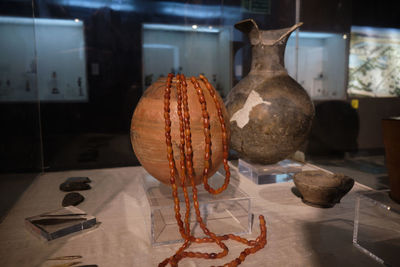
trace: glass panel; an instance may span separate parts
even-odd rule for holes
[[[344,99],[345,95],[347,68],[347,58],[346,43],[347,35],[343,34],[323,32],[308,32],[300,31],[298,37],[298,49],[296,52],[296,34],[292,34],[289,38],[285,55],[285,64],[289,74],[297,80],[306,90],[313,99]],[[298,50],[298,66],[296,66],[296,53]]]
[[[3,13],[0,17],[0,35],[4,38],[0,38],[0,124],[2,125],[0,133],[1,139],[0,160],[2,164],[1,172],[42,171],[41,146],[41,138],[39,118],[40,118],[37,85],[37,74],[35,38],[35,31],[33,19],[28,17],[17,17]],[[22,3],[14,3],[10,2],[8,10],[12,13],[13,7],[18,8]]]
[[[266,28],[287,27],[294,24],[295,7],[294,3],[282,3],[276,0],[248,1],[224,1],[218,0],[196,1],[139,1],[47,0],[35,2],[35,20],[38,60],[38,89],[40,93],[44,148],[44,164],[46,170],[54,170],[111,167],[133,165],[139,164],[135,157],[130,144],[129,128],[130,120],[136,105],[145,89],[161,76],[165,76],[170,72],[181,72],[187,76],[205,74],[223,97],[227,95],[234,84],[246,74],[250,65],[249,43],[246,36],[233,28],[234,24],[242,19],[250,17],[256,19],[260,26]]]
[[[190,26],[171,25],[161,24],[143,24],[143,72],[144,88],[147,87],[159,77],[164,77],[168,72],[177,73],[183,73],[187,76],[195,76],[201,73],[205,75],[223,97],[230,91],[231,87],[230,57],[231,53],[230,49],[231,31],[227,28],[211,26],[201,26],[194,24]]]
[[[0,223],[22,193],[42,170],[42,150],[40,122],[40,108],[37,87],[37,72],[35,38],[35,29],[32,16],[33,12],[32,1],[27,0],[13,1],[1,1],[0,8],[0,126]]]
[[[75,102],[87,102],[88,98],[86,83],[86,62],[85,49],[83,30],[83,22],[78,19],[73,20],[57,19],[35,19],[36,38],[36,42],[38,62],[38,87],[40,90],[40,101],[62,102],[66,101]]]

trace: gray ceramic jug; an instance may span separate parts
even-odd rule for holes
[[[248,34],[252,47],[252,58],[251,69],[248,75],[239,82],[230,92],[225,103],[230,117],[231,135],[231,147],[239,153],[240,157],[255,163],[266,164],[272,164],[284,159],[296,151],[306,140],[309,133],[314,115],[314,107],[312,101],[302,86],[289,76],[284,66],[284,54],[287,40],[292,32],[303,24],[299,23],[290,28],[264,31],[259,29],[256,23],[251,18],[237,23],[235,27],[244,33]]]

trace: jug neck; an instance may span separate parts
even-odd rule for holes
[[[285,73],[287,72],[284,65],[284,55],[286,44],[286,42],[280,44],[272,45],[257,44],[252,47],[252,54],[251,73],[268,72],[281,72]]]

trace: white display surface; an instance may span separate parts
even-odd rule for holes
[[[88,101],[87,88],[85,46],[82,21],[76,20],[44,19],[35,19],[11,17],[0,17],[0,50],[2,54],[0,58],[0,102],[51,101]]]
[[[71,255],[82,255],[81,265],[94,264],[101,266],[157,266],[159,262],[174,254],[181,244],[175,244],[152,247],[150,234],[151,224],[150,216],[151,210],[141,182],[143,176],[148,174],[140,167],[117,168],[42,173],[24,193],[0,225],[0,266],[36,266],[49,267],[58,264],[66,264],[73,261],[48,261],[49,258]],[[358,250],[353,248],[352,239],[355,193],[367,189],[356,182],[351,191],[332,209],[318,209],[306,205],[290,191],[294,184],[290,182],[265,185],[257,185],[245,178],[230,181],[252,198],[251,211],[254,215],[253,233],[243,237],[254,240],[259,234],[258,214],[265,215],[267,227],[267,246],[255,254],[249,255],[241,266],[347,266],[380,267],[378,263]],[[26,230],[24,226],[24,218],[59,208],[65,193],[58,189],[60,183],[73,176],[88,176],[92,181],[92,189],[80,192],[86,199],[78,207],[90,214],[94,215],[101,224],[94,230],[44,243]],[[222,265],[238,256],[245,246],[237,242],[226,241],[230,251],[226,258],[213,260],[197,259],[184,259],[179,266],[199,266]],[[190,249],[202,252],[212,252],[221,250],[216,244],[194,244]],[[238,172],[232,167],[231,172]]]

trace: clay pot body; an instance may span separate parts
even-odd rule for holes
[[[314,207],[325,208],[329,208],[340,202],[340,199],[351,190],[354,184],[354,179],[351,178],[342,174],[330,174],[323,171],[305,171],[294,174],[293,180],[297,188],[302,195],[302,201],[306,204]]]
[[[254,21],[250,19],[237,23],[235,27],[248,34],[252,45],[252,61],[251,70],[248,75],[239,82],[231,91],[227,97],[226,105],[230,117],[231,135],[231,147],[239,153],[240,157],[247,159],[255,163],[266,164],[272,164],[282,160],[297,150],[305,141],[310,130],[314,114],[314,106],[306,91],[293,79],[289,76],[284,66],[284,53],[287,40],[291,32],[298,28],[301,24],[297,24],[290,28],[267,31],[260,31]]]
[[[399,140],[400,136],[400,119],[391,118],[393,119],[382,119],[382,129],[384,145],[385,146],[386,164],[388,171],[390,190],[390,197],[396,202],[400,203],[400,148],[400,144]]]
[[[164,92],[166,84],[166,78],[160,78],[145,91],[134,112],[131,123],[131,142],[136,156],[141,164],[153,177],[166,184],[170,185],[170,174],[169,163],[167,159],[167,149],[165,137],[164,102]],[[196,184],[202,183],[202,176],[204,165],[205,141],[201,106],[199,102],[197,94],[190,79],[186,79],[187,85],[188,102],[190,118],[191,136],[193,152],[193,163]],[[197,79],[203,91],[210,119],[211,145],[211,164],[209,173],[209,177],[215,173],[223,160],[222,133],[217,110],[213,99],[201,80]],[[171,130],[171,138],[174,158],[177,170],[180,170],[180,137],[179,118],[177,112],[177,103],[176,78],[172,79],[170,106]],[[227,122],[228,117],[227,112],[219,95],[223,116]],[[229,124],[226,123],[227,133],[229,139]]]

